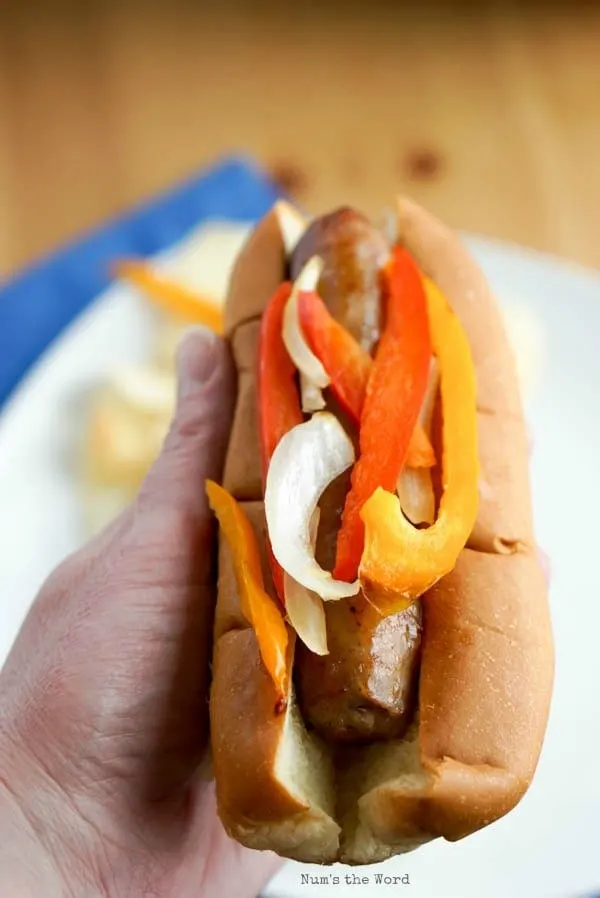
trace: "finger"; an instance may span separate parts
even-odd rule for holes
[[[168,506],[176,509],[184,518],[209,518],[209,512],[205,490],[206,478],[220,479],[230,426],[234,394],[233,366],[227,345],[217,336],[201,328],[195,328],[184,337],[177,354],[178,390],[177,406],[172,424],[161,453],[148,475],[140,492],[136,505],[144,514]]]
[[[144,625],[152,634],[143,644],[148,648],[147,678],[157,677],[168,695],[161,715],[153,711],[153,725],[157,748],[147,768],[142,790],[152,800],[170,795],[185,782],[197,765],[208,739],[208,694],[210,649],[214,603],[214,522],[206,499],[205,479],[220,479],[228,437],[234,394],[233,367],[227,344],[217,336],[197,328],[184,338],[177,353],[178,389],[177,407],[167,438],[134,503],[129,531],[115,548],[119,561],[111,565],[112,582],[121,577],[118,588],[113,590],[122,606],[126,604],[122,595],[133,595],[134,614],[137,619],[140,599],[143,595]],[[162,646],[157,657],[156,646]]]

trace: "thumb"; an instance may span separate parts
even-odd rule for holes
[[[176,509],[178,514],[195,523],[209,515],[205,486],[206,479],[220,479],[228,438],[235,390],[232,360],[226,343],[216,335],[202,328],[194,328],[184,336],[177,353],[178,396],[175,414],[161,453],[146,478],[138,497],[136,510],[144,515],[166,508]]]

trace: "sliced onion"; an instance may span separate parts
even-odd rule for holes
[[[286,573],[284,573],[284,584],[286,611],[290,623],[298,636],[310,651],[320,656],[328,654],[326,623],[323,600],[315,593],[297,582]]]
[[[397,491],[403,513],[414,526],[425,524],[430,525],[434,523],[435,517],[435,497],[430,470],[429,468],[405,468],[398,481]]]
[[[297,582],[289,574],[284,573],[285,608],[289,622],[299,637],[309,650],[318,655],[324,655],[328,654],[326,623],[323,601],[318,595]],[[320,512],[318,506],[312,516],[309,529],[313,552],[316,542]]]
[[[321,389],[313,384],[303,373],[300,373],[300,382],[302,411],[309,414],[314,412],[323,410],[327,405]]]
[[[319,412],[308,421],[294,427],[281,439],[272,456],[267,474],[265,493],[265,509],[269,536],[274,556],[281,566],[293,579],[325,600],[336,600],[355,595],[359,588],[358,580],[351,584],[333,579],[332,575],[318,565],[311,542],[310,521],[324,491],[331,482],[353,464],[355,457],[353,445],[340,423],[330,412]]]
[[[291,255],[307,227],[307,221],[304,217],[296,208],[286,201],[280,200],[275,203],[274,208],[278,221],[282,236],[283,241],[287,256]]]
[[[292,360],[298,369],[303,380],[302,401],[304,412],[311,412],[325,407],[321,390],[329,385],[330,380],[321,362],[310,348],[301,329],[298,312],[298,296],[300,292],[312,292],[316,290],[323,267],[323,261],[317,256],[311,258],[303,268],[295,282],[284,311],[283,322],[283,341]]]
[[[398,495],[403,512],[410,522],[415,525],[424,524],[433,525],[435,518],[435,497],[430,468],[405,468],[399,478],[397,488]],[[433,413],[439,384],[439,366],[436,359],[432,357],[428,383],[419,416],[419,421],[426,433],[430,438]]]
[[[438,360],[433,356],[430,363],[430,369],[428,383],[419,416],[419,421],[428,436],[431,437],[431,430],[433,414],[439,386],[440,374]]]

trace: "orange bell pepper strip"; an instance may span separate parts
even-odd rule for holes
[[[362,507],[378,487],[391,491],[395,490],[398,478],[406,462],[410,442],[424,398],[429,376],[431,348],[425,291],[416,264],[405,250],[399,248],[394,251],[392,263],[388,272],[387,322],[372,364],[360,421],[359,442],[359,457],[352,471],[350,490],[346,498],[338,540],[334,577],[351,582],[356,577],[364,546],[364,527],[360,514]]]
[[[218,303],[157,274],[145,263],[135,260],[122,260],[115,265],[115,275],[129,281],[137,287],[148,297],[170,314],[190,322],[201,324],[220,335],[224,329],[223,311]]]
[[[237,502],[226,490],[211,480],[207,480],[206,487],[209,503],[217,518],[230,550],[242,612],[254,630],[262,659],[278,693],[278,706],[280,710],[285,707],[289,682],[289,673],[286,657],[288,642],[288,631],[278,604],[265,591],[258,546],[255,534],[246,516]]]
[[[331,315],[322,299],[315,293],[304,292],[299,295],[298,305],[300,323],[304,334],[312,350],[322,363],[331,381],[330,388],[340,404],[356,423],[360,422],[361,415],[372,365],[372,358],[343,326]],[[430,441],[421,424],[417,422],[410,441],[406,465],[410,467],[432,467],[435,463],[435,454]]]
[[[408,606],[455,566],[458,556],[468,540],[477,516],[479,468],[476,411],[476,380],[469,342],[461,325],[442,293],[429,279],[425,280],[432,344],[439,365],[443,426],[442,474],[443,491],[437,518],[431,527],[423,530],[415,529],[402,514],[398,498],[384,489],[378,488],[362,507],[361,516],[365,526],[365,547],[361,562],[359,575],[368,598],[382,614],[390,614]]]
[[[259,362],[258,379],[260,434],[263,478],[264,485],[270,460],[275,449],[282,437],[295,426],[304,421],[296,379],[296,369],[283,342],[282,331],[284,310],[292,289],[292,284],[286,281],[277,290],[266,308],[262,318],[259,341]],[[281,602],[285,603],[283,570],[275,559],[269,543],[268,553],[275,588]]]

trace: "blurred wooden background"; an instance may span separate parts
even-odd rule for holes
[[[290,6],[274,0],[152,3],[87,2],[55,4],[49,1],[0,5],[0,275],[4,275],[81,231],[189,174],[221,154],[236,150],[249,151],[270,168],[314,210],[347,201],[374,213],[397,189],[407,191],[456,226],[524,243],[600,267],[600,12],[579,4],[556,6],[497,2],[418,4],[373,0],[368,3],[306,2]]]

